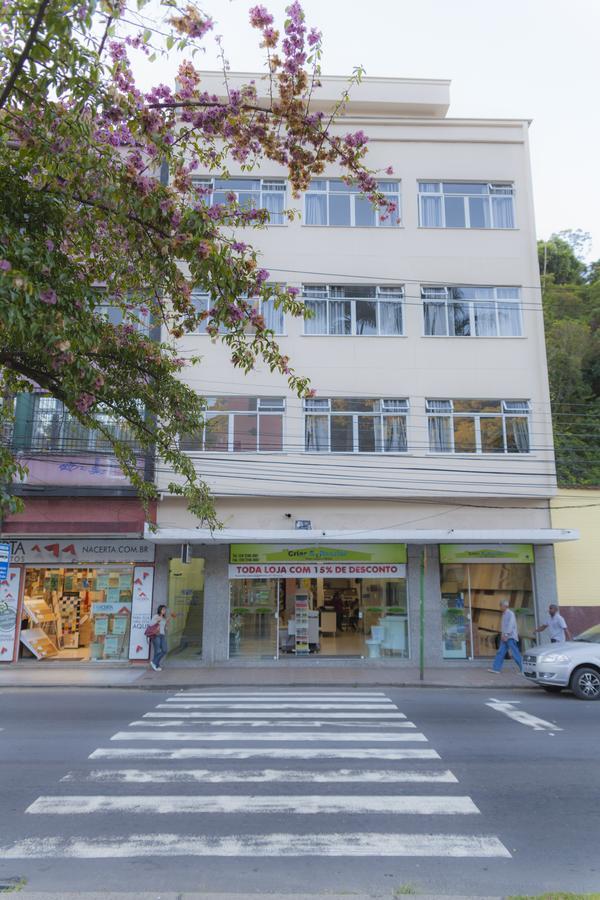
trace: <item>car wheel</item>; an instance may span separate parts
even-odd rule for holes
[[[578,698],[584,700],[600,700],[600,672],[590,667],[581,667],[574,672],[571,681],[571,689]]]
[[[554,685],[546,685],[542,688],[547,692],[552,693],[556,693],[556,694],[560,693],[563,689],[562,687]]]

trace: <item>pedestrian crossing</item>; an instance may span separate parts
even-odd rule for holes
[[[38,797],[24,810],[35,824],[34,834],[0,847],[0,859],[133,859],[147,857],[228,857],[230,861],[252,857],[387,857],[510,858],[510,853],[497,836],[479,833],[480,811],[471,798],[460,791],[459,781],[414,722],[382,691],[266,690],[181,691],[164,699],[90,754],[87,767],[65,773],[54,791]]]

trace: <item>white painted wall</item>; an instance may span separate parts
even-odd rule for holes
[[[291,450],[283,454],[202,454],[197,463],[217,496],[305,498],[308,519],[314,498],[329,498],[327,527],[332,527],[344,498],[410,498],[404,509],[414,512],[412,501],[435,500],[444,506],[458,499],[493,504],[493,498],[524,498],[526,507],[552,495],[555,489],[552,439],[528,149],[527,121],[444,119],[447,82],[424,82],[421,94],[415,81],[367,79],[347,118],[336,126],[341,133],[361,128],[370,136],[369,164],[376,169],[392,165],[402,187],[402,226],[394,229],[309,227],[299,220],[246,235],[262,253],[262,261],[274,280],[298,286],[304,283],[368,283],[397,283],[405,285],[405,337],[304,336],[302,321],[289,319],[281,346],[298,372],[309,375],[319,396],[409,397],[408,455],[318,455],[296,452],[305,440],[301,401],[291,396],[283,377],[271,375],[263,365],[246,377],[232,369],[226,349],[202,335],[188,336],[178,342],[183,355],[202,354],[203,364],[184,371],[185,380],[204,395],[239,394],[287,397],[286,441]],[[426,450],[425,397],[519,399],[531,400],[530,438],[536,452],[515,456],[431,455]],[[524,333],[521,338],[454,338],[424,337],[419,283],[433,282],[521,286]],[[417,179],[514,181],[517,228],[509,231],[423,229],[418,226]],[[250,499],[230,513],[236,521],[259,514],[274,527],[270,517],[282,515],[263,500],[253,505]],[[174,525],[186,518],[182,504],[170,501],[159,508],[159,523]],[[486,511],[487,523],[497,518],[506,528],[515,511]],[[527,523],[519,518],[516,525],[548,525],[547,514],[533,511]],[[261,176],[282,176],[276,166],[262,166]],[[302,209],[302,200],[288,197],[288,204]],[[421,118],[406,118],[413,109],[420,109]],[[381,511],[373,509],[373,520],[381,521]]]

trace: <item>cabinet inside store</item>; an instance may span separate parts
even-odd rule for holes
[[[122,566],[75,568],[30,568],[26,570],[20,637],[20,654],[22,658],[72,660],[77,661],[127,659],[131,619],[133,568],[129,565]]]
[[[527,649],[534,641],[535,616],[534,611],[531,572],[529,565],[520,564],[492,564],[454,565],[442,565],[442,597],[444,658],[491,658],[496,654],[501,626],[502,613],[500,607],[501,601],[506,600],[516,616],[522,648]]]

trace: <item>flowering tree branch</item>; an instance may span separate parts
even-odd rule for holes
[[[139,454],[156,452],[175,477],[168,490],[187,499],[190,508],[203,522],[216,523],[210,497],[189,456],[179,450],[179,435],[196,432],[203,421],[205,401],[184,383],[185,367],[200,365],[200,359],[182,360],[176,347],[180,338],[200,328],[227,346],[233,364],[248,373],[259,360],[286,378],[291,390],[304,397],[310,393],[309,381],[295,370],[260,313],[257,301],[271,299],[290,316],[305,314],[297,289],[272,284],[248,236],[269,223],[268,211],[240,202],[233,192],[214,199],[205,179],[226,178],[231,164],[246,172],[265,160],[285,170],[295,195],[333,163],[386,216],[396,213],[392,202],[378,190],[377,173],[366,167],[367,137],[361,132],[342,135],[337,125],[349,94],[345,93],[329,117],[311,107],[320,72],[321,36],[307,29],[299,2],[291,1],[281,33],[263,5],[250,9],[250,24],[257,30],[269,64],[264,98],[252,82],[238,87],[226,76],[225,97],[211,95],[190,58],[180,64],[176,84],[143,91],[136,84],[131,60],[136,53],[168,52],[174,47],[191,55],[208,39],[214,23],[192,2],[179,7],[178,0],[157,0],[164,17],[158,27],[131,29],[123,0],[16,0],[0,6],[0,207],[0,390],[4,397],[41,390],[57,398],[80,423],[105,435],[119,464],[146,504],[156,496],[157,487],[144,481]],[[23,465],[9,444],[0,442],[0,484],[23,477]],[[162,325],[163,341],[152,340],[139,324],[148,320]],[[126,425],[132,438],[124,441],[107,424],[106,415]],[[195,287],[210,295],[209,308],[199,311],[192,298]],[[0,492],[0,506],[16,506],[13,495]],[[10,421],[11,404],[0,404],[0,420]],[[107,319],[107,305],[119,314]]]

